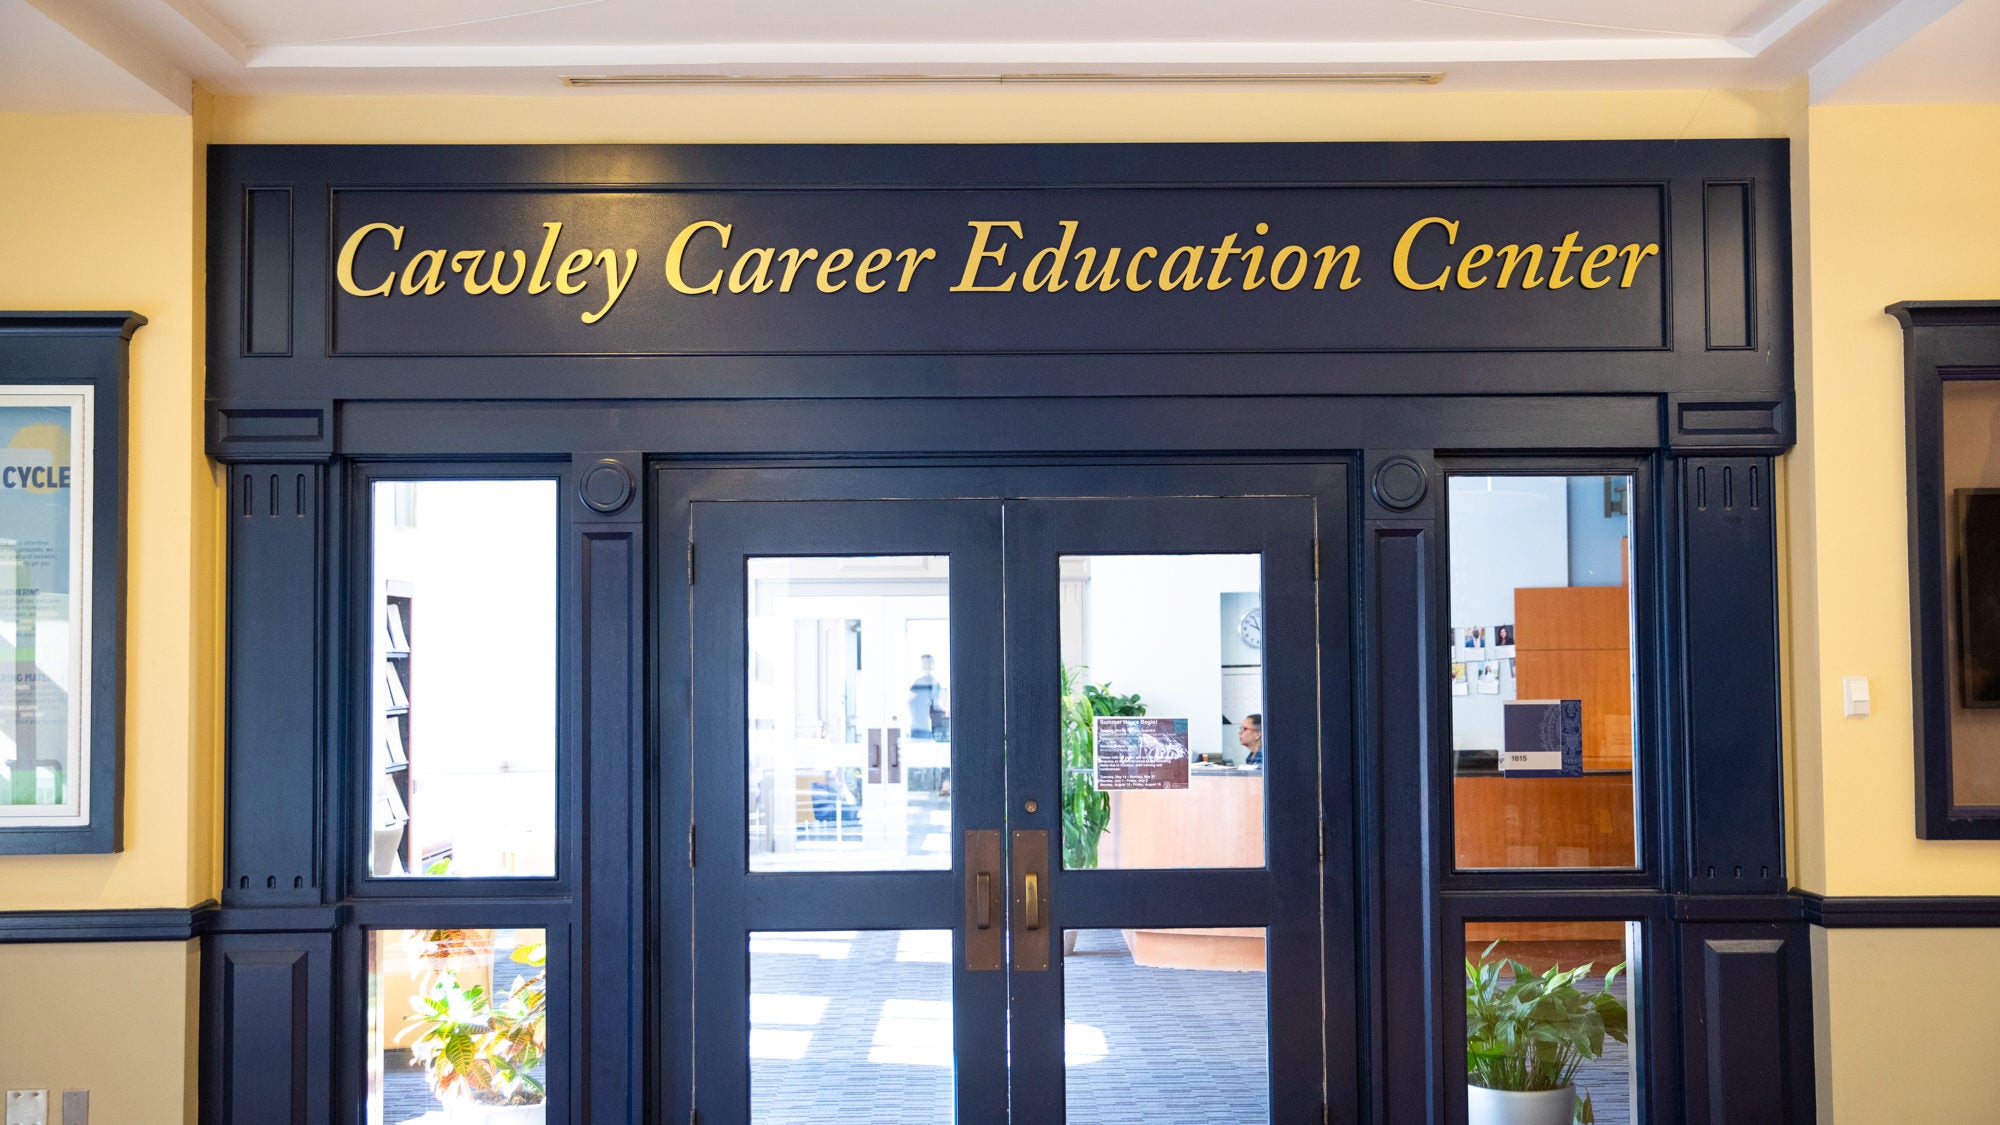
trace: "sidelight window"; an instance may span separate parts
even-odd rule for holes
[[[372,486],[370,634],[367,871],[375,877],[432,876],[461,877],[550,876],[556,874],[557,486],[550,480],[378,480]]]
[[[1644,764],[1636,719],[1632,475],[1452,476],[1449,485],[1450,587],[1448,634],[1455,857],[1459,869],[1631,868],[1637,866],[1635,763]]]

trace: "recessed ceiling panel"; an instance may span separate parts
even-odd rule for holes
[[[1693,0],[1661,28],[1660,5],[1639,0],[1479,0],[1464,4],[1432,0],[1250,0],[1224,5],[1207,0],[1105,0],[1081,6],[1070,0],[1013,0],[1001,5],[929,0],[732,0],[726,3],[646,0],[431,0],[419,3],[355,0],[339,5],[274,5],[265,0],[207,0],[212,11],[255,46],[612,46],[780,43],[1009,43],[1182,42],[1198,55],[1201,44],[1280,41],[1397,43],[1433,40],[1575,40],[1673,35],[1726,35],[1776,0]]]
[[[1830,92],[1814,91],[1814,101],[1832,104],[2000,104],[2000,38],[2000,2],[1966,0]],[[2000,207],[2000,187],[1988,186],[1996,203]],[[2000,136],[1984,138],[1987,145],[2000,144]]]
[[[1818,0],[1679,0],[1671,4],[1633,0],[1469,0],[1452,0],[1450,8],[1511,17],[1523,23],[1565,26],[1597,35],[1653,34],[1728,37],[1755,35],[1796,5],[1817,8]],[[1403,0],[1413,4],[1439,4],[1445,0]]]
[[[588,33],[615,10],[631,11],[646,5],[625,0],[418,0],[348,0],[344,3],[273,3],[268,0],[201,0],[201,5],[252,46],[349,41],[407,41],[404,36],[433,29],[472,28],[486,23],[505,24],[530,14],[567,14],[569,23]]]
[[[0,0],[0,65],[0,112],[181,112],[177,106],[39,11],[21,0]]]

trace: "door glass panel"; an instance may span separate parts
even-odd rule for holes
[[[945,556],[759,557],[747,560],[747,824],[749,867],[757,872],[950,868],[951,860],[951,651],[949,631],[949,559]]]
[[[1461,869],[1534,868],[1628,868],[1636,865],[1634,626],[1631,476],[1454,476],[1449,479],[1451,700],[1456,864]]]
[[[1574,1107],[1575,1120],[1627,1125],[1637,1120],[1637,1044],[1629,1040],[1640,1025],[1630,984],[1639,965],[1641,924],[1628,921],[1502,921],[1465,924],[1469,1101],[1474,1102],[1473,1120],[1516,1120],[1480,1108],[1545,1099]],[[1553,1112],[1570,1121],[1559,1105]],[[1590,1114],[1581,1112],[1587,1097]]]
[[[373,605],[370,726],[371,738],[370,872],[376,876],[549,876],[555,872],[557,625],[557,485],[548,479],[476,481],[380,481],[373,486]]]
[[[755,1125],[790,1125],[807,1122],[878,1123],[882,1125],[953,1121],[952,933],[948,930],[755,932],[749,936],[751,972],[750,1005],[751,1122]]]
[[[1262,928],[1185,930],[1084,930],[1064,934],[1075,950],[1063,959],[1067,1119],[1097,1125],[1157,1125],[1162,1122],[1256,1122],[1269,1120],[1268,991]]]
[[[368,1081],[368,1125],[429,1125],[446,1120],[515,1120],[538,1120],[547,1093],[548,999],[545,931],[520,929],[435,929],[369,932],[370,971]],[[503,1117],[503,1107],[531,1107],[509,1117]]]
[[[1263,867],[1265,860],[1263,632],[1260,555],[1068,555],[1061,559],[1062,732],[1063,863],[1066,869]]]

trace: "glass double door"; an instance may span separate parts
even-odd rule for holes
[[[1171,1123],[1320,1121],[1328,1089],[1326,965],[1322,747],[1346,742],[1324,728],[1318,525],[1345,526],[1314,497],[691,502],[690,810],[698,844],[691,901],[693,1106],[703,1123]]]

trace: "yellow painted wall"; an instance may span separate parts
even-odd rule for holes
[[[220,489],[202,452],[201,119],[179,116],[0,115],[0,309],[134,310],[151,321],[134,336],[129,393],[124,851],[106,856],[0,856],[0,910],[186,907],[217,896],[219,884]],[[0,953],[0,1088],[48,1088],[54,1101],[66,1087],[90,1090],[93,1120],[109,1122],[195,1121],[198,1000],[196,942],[6,946]]]
[[[1824,894],[2000,894],[2000,844],[1921,844],[1913,838],[1899,331],[1879,310],[1893,300],[2000,296],[2000,107],[1805,107],[1801,91],[1474,95],[1443,92],[1085,91],[1014,90],[750,92],[645,96],[578,94],[538,98],[218,98],[209,117],[0,116],[0,308],[136,308],[154,320],[135,340],[127,752],[127,853],[113,857],[0,857],[0,909],[185,906],[213,895],[219,882],[219,489],[201,452],[201,143],[341,143],[1579,139],[1786,136],[1795,138],[1801,447],[1784,465],[1785,569],[1796,882]],[[1904,1115],[1913,1075],[1943,1119],[1980,1120],[1981,1067],[1933,1049],[1893,1067],[1882,1063],[1945,1038],[1969,1050],[1992,1037],[1972,1025],[1999,997],[1967,998],[1952,970],[2000,953],[2000,931],[1820,932],[1822,1118],[1857,1123]],[[94,992],[149,997],[119,1021],[145,1049],[100,1051],[103,1020],[0,1021],[0,1075],[9,1085],[117,1087],[116,1071],[172,1070],[149,1084],[189,1104],[195,1006],[186,946],[0,947],[0,980],[92,980]],[[1859,721],[1839,717],[1839,676],[1870,676],[1876,715]],[[35,1053],[119,1058],[101,1075]],[[168,1120],[158,1113],[112,1114],[99,1093],[100,1120]],[[1947,1036],[1928,1035],[1942,1013],[1967,1013]]]
[[[1996,1094],[1992,1055],[1996,1040],[1995,1013],[2000,1011],[2000,977],[1983,969],[2000,956],[2000,929],[1815,930],[1815,990],[1819,995],[1820,1121],[1832,1125],[1879,1125],[1890,1122],[1992,1122],[2000,1119],[2000,1094]]]
[[[1809,292],[1810,372],[1801,372],[1801,440],[1791,471],[1794,685],[1799,758],[1800,886],[1831,895],[2000,894],[2000,842],[1928,842],[1915,839],[1901,331],[1883,307],[1901,299],[2000,299],[2000,106],[1814,107],[1809,115]],[[1842,717],[1841,676],[1867,675],[1874,698],[1871,717]]]
[[[2000,894],[2000,842],[1928,842],[1915,839],[1901,330],[1881,308],[1900,299],[2000,299],[2000,106],[1814,107],[1804,133],[1800,217],[1800,445],[1789,459],[1788,506],[1790,628],[1799,885],[1831,895]],[[1989,1121],[1997,1115],[1988,1061],[2000,988],[1977,969],[2000,958],[2000,930],[1814,930],[1819,1117],[1823,1122],[1859,1125],[1895,1119]],[[1873,715],[1843,718],[1840,677],[1869,676]]]
[[[91,1120],[106,1125],[161,1125],[175,1121],[194,1122],[197,1090],[194,1072],[199,953],[193,941],[64,945],[0,946],[0,1089],[47,1089],[50,1093],[50,1122],[58,1121],[61,1092],[65,1089],[89,1090]]]
[[[134,338],[129,397],[125,700],[125,851],[110,856],[0,857],[0,909],[186,907],[218,894],[217,720],[220,490],[201,449],[201,155],[197,119],[176,115],[0,115],[0,209],[6,234],[0,244],[0,308],[138,310],[151,320]]]

